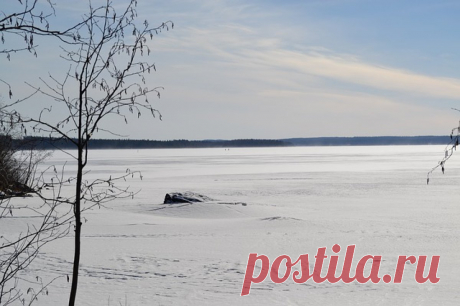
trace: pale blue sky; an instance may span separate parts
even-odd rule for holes
[[[174,30],[163,33],[150,43],[158,71],[147,80],[152,85],[165,87],[162,97],[155,105],[163,114],[163,122],[142,117],[140,121],[132,120],[126,127],[122,121],[107,122],[105,126],[132,138],[155,139],[208,139],[312,137],[323,136],[437,135],[448,134],[460,116],[451,107],[460,108],[460,42],[458,38],[460,27],[460,1],[366,1],[362,0],[262,1],[186,0],[152,1],[139,0],[141,20],[147,19],[153,24],[172,19],[175,24]],[[6,58],[0,58],[1,71],[12,71],[7,77],[18,93],[29,91],[22,81],[39,84],[38,77],[49,72],[55,75],[64,74],[65,63],[56,61],[57,47],[39,40],[39,61],[27,55],[15,55],[18,60],[8,63]],[[85,6],[76,7],[75,1],[56,1],[58,17],[53,22],[57,25],[77,20]],[[35,110],[48,102],[35,98],[26,110]],[[108,137],[102,133],[96,137]]]

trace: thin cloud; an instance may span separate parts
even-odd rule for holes
[[[277,38],[265,37],[253,29],[235,25],[222,25],[215,29],[208,29],[186,28],[182,37],[167,38],[160,45],[167,45],[174,51],[180,52],[184,50],[191,50],[191,52],[206,55],[207,60],[214,62],[219,61],[226,62],[230,61],[239,68],[239,71],[256,68],[261,69],[271,68],[274,72],[287,70],[298,73],[367,87],[380,90],[392,91],[413,96],[449,99],[460,99],[460,79],[425,75],[394,67],[387,67],[376,64],[368,63],[350,55],[335,54],[330,50],[316,46],[312,47],[310,51],[300,52],[284,47],[281,39]]]

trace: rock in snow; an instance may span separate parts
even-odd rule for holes
[[[189,191],[181,193],[177,192],[173,193],[167,193],[164,200],[164,204],[188,203],[199,202],[203,202],[214,201],[214,199],[207,197],[207,196],[192,192]]]

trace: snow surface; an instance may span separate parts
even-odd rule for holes
[[[434,173],[427,187],[426,174],[443,157],[443,146],[393,146],[388,147],[318,147],[152,150],[102,150],[90,152],[89,178],[105,178],[125,173],[126,168],[142,171],[143,180],[131,179],[126,183],[141,191],[134,199],[117,200],[108,204],[108,208],[95,209],[85,213],[86,222],[83,227],[81,272],[77,301],[77,305],[458,305],[460,298],[460,245],[459,241],[460,211],[458,197],[460,193],[460,157],[455,156],[447,163],[445,175]],[[295,260],[301,254],[308,253],[312,259],[319,247],[327,247],[326,255],[332,255],[331,247],[337,243],[341,246],[339,268],[347,245],[357,244],[353,265],[365,254],[383,255],[380,276],[394,271],[398,255],[441,255],[438,284],[417,284],[414,279],[415,267],[407,264],[402,284],[314,283],[310,280],[303,284],[295,284],[291,278],[283,284],[273,284],[269,278],[259,284],[253,284],[249,296],[240,297],[244,275],[249,253],[266,254],[271,260],[285,253]],[[48,279],[60,276],[49,288],[49,295],[40,295],[37,305],[66,305],[70,288],[65,276],[70,274],[73,255],[72,236],[47,245],[34,264],[32,274]],[[165,193],[188,190],[200,193],[223,202],[245,202],[248,206],[206,203],[162,205]],[[63,165],[68,156],[56,151],[47,164]],[[13,217],[8,222],[8,232],[14,232],[16,224]],[[67,169],[72,170],[72,163],[67,163]],[[34,201],[29,198],[16,201]],[[1,231],[6,231],[4,222]]]

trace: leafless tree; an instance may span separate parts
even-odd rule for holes
[[[135,176],[141,174],[128,169],[121,176],[90,181],[84,180],[85,170],[89,157],[88,145],[94,135],[100,131],[117,135],[114,131],[104,129],[101,124],[110,117],[120,119],[127,124],[129,116],[140,117],[145,110],[154,117],[162,118],[160,112],[152,106],[151,100],[152,96],[160,97],[161,87],[149,87],[146,83],[146,75],[156,70],[155,64],[149,58],[150,53],[149,42],[158,33],[173,27],[173,23],[169,21],[153,27],[146,21],[139,21],[136,9],[137,0],[130,0],[123,11],[116,9],[111,1],[107,0],[103,5],[95,7],[90,2],[88,14],[83,17],[83,22],[77,29],[78,38],[74,44],[63,46],[62,58],[69,63],[69,69],[62,79],[52,76],[47,79],[41,79],[43,83],[41,87],[31,85],[34,90],[50,100],[50,107],[45,107],[37,117],[26,117],[13,110],[13,121],[40,134],[46,133],[50,138],[64,139],[75,146],[76,153],[67,152],[77,163],[76,173],[70,177],[57,177],[51,182],[40,181],[38,190],[42,191],[44,187],[61,190],[71,187],[75,190],[70,194],[60,194],[58,203],[72,207],[73,222],[75,233],[75,246],[72,275],[72,283],[69,301],[69,305],[75,305],[78,282],[81,245],[82,212],[96,206],[100,206],[114,199],[134,196],[134,192],[125,187],[118,187],[114,182]],[[48,195],[38,192],[45,203],[55,203],[57,199],[55,194]],[[59,107],[64,108],[65,112],[56,111]]]
[[[20,283],[24,283],[25,275],[28,267],[37,256],[41,248],[48,243],[65,235],[68,231],[69,215],[61,212],[57,214],[56,209],[58,202],[48,201],[35,201],[26,205],[17,203],[14,198],[25,193],[37,193],[35,188],[40,186],[35,176],[38,164],[45,158],[47,153],[34,150],[33,143],[18,140],[24,131],[19,120],[8,110],[15,105],[25,101],[31,96],[27,96],[4,104],[0,104],[0,305],[8,305],[19,300],[22,304],[31,303],[36,299],[38,294],[47,290],[46,285],[39,276],[34,280],[30,280],[24,291]],[[48,0],[16,0],[2,3],[0,10],[0,54],[5,55],[8,61],[13,60],[12,55],[19,52],[27,51],[37,56],[36,36],[51,36],[66,44],[71,44],[77,41],[77,29],[83,24],[84,20],[67,29],[62,30],[50,26],[50,21],[55,13],[54,4]],[[6,234],[4,230],[13,222],[17,220],[19,211],[25,211],[37,221],[26,225],[20,232],[12,235]],[[7,96],[11,100],[13,96],[13,90],[11,86],[0,72],[0,91],[6,88]]]
[[[459,121],[459,125],[451,130],[450,137],[450,141],[446,146],[444,150],[444,155],[437,165],[435,166],[428,172],[427,177],[427,184],[429,184],[430,180],[430,176],[436,169],[441,168],[442,173],[444,174],[445,170],[445,165],[447,161],[451,158],[459,145],[460,141],[460,123]],[[460,112],[460,110],[454,108],[452,109]]]

